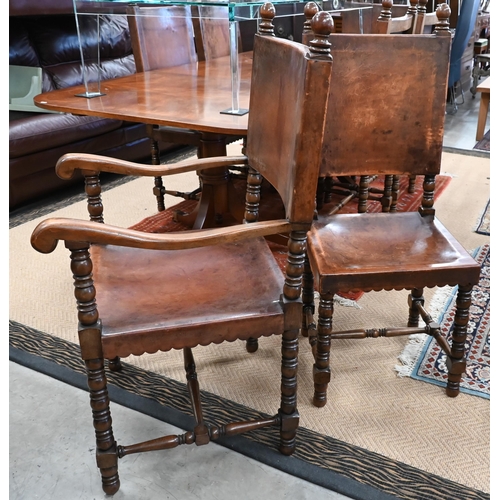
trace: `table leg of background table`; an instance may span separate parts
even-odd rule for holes
[[[195,229],[199,229],[205,227],[213,227],[220,224],[222,220],[222,214],[228,212],[228,200],[227,196],[228,176],[228,170],[224,168],[216,168],[198,172],[201,183],[201,191],[199,201],[195,209],[190,213],[178,212],[175,215],[175,220],[183,223]],[[197,155],[201,158],[220,156],[226,156],[226,137],[219,135],[207,133],[203,133]]]
[[[490,93],[483,92],[481,95],[477,126],[476,139],[478,141],[482,139],[484,135],[485,128],[488,111],[490,100]]]

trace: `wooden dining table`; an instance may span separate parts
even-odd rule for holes
[[[209,157],[225,155],[228,136],[247,137],[248,114],[228,114],[224,112],[232,108],[232,90],[230,56],[200,62],[134,74],[101,82],[101,95],[92,98],[82,97],[85,92],[84,85],[52,91],[35,96],[34,101],[38,107],[52,111],[158,125],[171,126],[199,131],[203,136],[198,153],[199,157]],[[201,193],[196,209],[184,217],[184,221],[194,228],[209,227],[221,224],[227,214],[231,216],[234,205],[231,201],[232,192],[227,168],[197,171],[201,182]],[[239,107],[248,109],[252,66],[252,52],[238,53],[239,95]]]

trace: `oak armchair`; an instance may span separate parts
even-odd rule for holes
[[[298,337],[301,324],[301,290],[306,234],[313,220],[315,191],[322,143],[326,102],[331,71],[331,60],[322,47],[312,42],[309,48],[295,42],[258,34],[255,42],[246,155],[189,160],[165,166],[143,165],[87,154],[69,154],[62,157],[56,166],[59,177],[70,178],[76,169],[85,175],[90,221],[57,218],[45,220],[36,227],[31,238],[33,249],[49,254],[62,240],[70,252],[77,304],[81,353],[86,366],[97,444],[96,454],[104,491],[113,495],[119,488],[118,459],[133,453],[170,449],[182,444],[204,445],[212,440],[275,425],[280,435],[279,450],[286,456],[295,450],[298,415],[296,402]],[[161,234],[151,234],[104,224],[98,173],[105,171],[137,176],[162,176],[229,165],[249,166],[249,174],[245,222],[235,226]],[[112,371],[126,370],[122,357],[182,348],[184,355],[188,390],[196,423],[195,428],[180,435],[170,435],[130,445],[116,444],[113,433],[104,360]],[[277,413],[261,420],[234,422],[218,426],[210,425],[203,417],[192,347],[272,335],[282,335],[281,380],[276,380]],[[259,186],[262,177],[271,183],[283,199],[287,217],[278,220],[258,221]],[[289,239],[286,275],[282,273],[264,237],[272,234],[287,234]],[[328,34],[331,17],[324,12],[313,23],[314,28]],[[261,7],[262,26],[268,29],[274,13],[272,3]],[[293,101],[296,105],[284,107],[280,103]]]

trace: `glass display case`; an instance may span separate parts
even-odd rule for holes
[[[189,6],[190,15],[194,19],[217,19],[227,22],[228,38],[228,45],[227,52],[231,69],[232,102],[228,104],[229,108],[220,112],[237,115],[247,113],[247,109],[240,109],[238,95],[239,83],[238,60],[238,53],[241,49],[238,33],[238,24],[244,21],[254,22],[256,32],[260,21],[260,8],[264,2],[259,1],[191,0],[108,0],[104,1],[90,0],[73,0],[77,28],[80,40],[80,48],[82,64],[83,80],[86,91],[78,96],[90,98],[102,95],[101,86],[103,75],[101,69],[101,54],[106,45],[106,37],[113,35],[102,32],[100,20],[103,16],[130,16],[130,6],[157,7],[149,9],[141,9],[141,16],[158,16],[158,7],[179,6]],[[360,22],[360,31],[363,32],[363,9],[372,8],[370,4],[348,0],[319,0],[317,3],[320,9],[332,12],[355,10],[359,12]],[[273,4],[276,8],[276,18],[283,16],[300,16],[303,20],[303,13],[306,2],[298,2],[294,0],[273,0]],[[95,33],[99,42],[90,46],[81,42],[84,38],[79,34],[85,32]],[[280,13],[280,7],[284,4],[294,4],[293,13],[288,9]],[[157,40],[160,45],[162,40]]]

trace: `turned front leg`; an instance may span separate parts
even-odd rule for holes
[[[447,355],[448,380],[446,390],[446,394],[451,397],[455,397],[459,395],[461,377],[466,368],[466,358],[465,345],[467,337],[467,330],[469,319],[469,311],[471,303],[472,291],[472,286],[459,286],[458,289],[456,303],[456,309],[452,334],[451,355]]]
[[[119,490],[118,461],[117,449],[113,434],[105,369],[101,340],[101,325],[95,299],[96,294],[92,276],[93,265],[90,257],[89,244],[66,242],[66,246],[71,252],[71,269],[73,273],[75,293],[77,305],[79,324],[78,333],[82,358],[85,362],[96,440],[96,461],[101,473],[102,487],[106,494],[112,495]]]
[[[282,338],[281,393],[281,404],[279,413],[281,417],[281,428],[280,433],[281,437],[280,450],[282,454],[290,455],[294,452],[296,444],[296,434],[298,426],[299,417],[297,409],[297,379],[298,357],[298,343],[299,331],[301,326],[303,309],[301,300],[302,284],[306,245],[306,231],[292,231],[289,236],[288,247],[288,255],[282,299],[285,318],[285,326]]]
[[[116,445],[113,434],[111,417],[105,372],[104,367],[104,360],[100,358],[85,361],[90,395],[90,404],[92,409],[93,421],[96,439],[96,461],[101,473],[102,483],[102,488],[106,494],[112,495],[119,490],[120,484],[118,473],[118,459]]]

